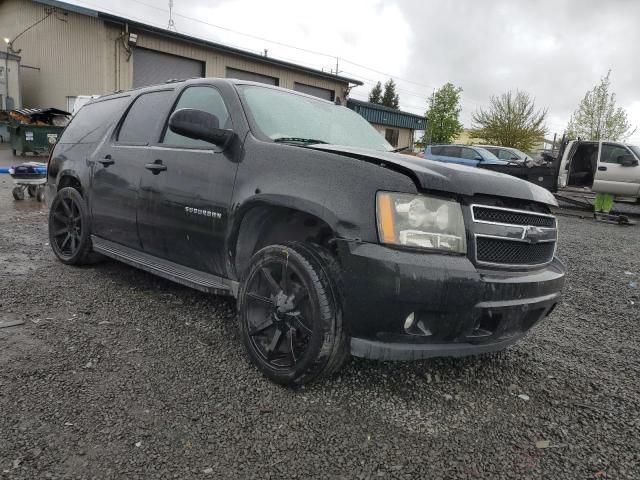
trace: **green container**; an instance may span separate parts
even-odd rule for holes
[[[48,153],[49,151],[57,141],[65,127],[49,125],[33,125],[18,123],[9,126],[10,140],[12,149],[15,156],[18,153],[33,153],[37,154]]]

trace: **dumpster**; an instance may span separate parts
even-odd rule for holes
[[[57,141],[69,120],[70,113],[54,108],[48,108],[46,109],[29,109],[15,110],[10,112],[11,121],[9,128],[11,147],[15,156],[18,152],[23,154],[28,153],[40,154],[46,153]]]

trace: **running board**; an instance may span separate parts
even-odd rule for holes
[[[175,282],[207,293],[236,296],[239,283],[177,264],[119,244],[92,235],[91,238],[94,251],[132,266]]]

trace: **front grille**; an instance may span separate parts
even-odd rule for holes
[[[511,210],[480,206],[473,206],[473,213],[475,221],[479,221],[515,225],[527,225],[551,228],[555,227],[555,217],[544,215]]]
[[[520,266],[544,264],[552,260],[555,248],[555,242],[548,242],[531,244],[517,241],[483,237],[480,236],[476,238],[476,255],[479,262]]]
[[[471,230],[474,235],[475,247],[471,254],[472,258],[476,263],[494,266],[503,266],[507,268],[524,268],[538,266],[551,262],[555,251],[557,236],[557,222],[555,217],[547,213],[545,207],[535,203],[530,203],[523,202],[515,208],[494,205],[487,203],[471,205],[472,221]]]

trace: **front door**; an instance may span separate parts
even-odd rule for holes
[[[138,250],[140,246],[136,225],[136,205],[138,198],[139,182],[147,160],[149,142],[161,125],[154,113],[170,108],[170,96],[172,92],[158,91],[144,94],[137,97],[129,108],[115,135],[111,138],[104,141],[92,156],[93,170],[91,193],[92,233],[98,236]]]
[[[598,158],[597,167],[594,178],[593,191],[610,193],[621,196],[637,196],[640,189],[640,165],[628,166],[623,165],[622,161],[623,157],[631,155],[635,158],[635,156],[627,146],[620,144],[605,142],[600,142],[599,154]]]
[[[144,251],[151,254],[191,268],[226,277],[226,256],[224,252],[224,241],[237,164],[228,154],[215,145],[181,136],[169,130],[165,123],[164,131],[159,142],[150,148],[150,165],[163,165],[161,170],[145,170],[142,175],[138,213],[138,227]],[[189,108],[202,110],[217,116],[221,128],[233,129],[232,121],[220,92],[214,87],[200,84],[187,87],[181,92],[173,110]]]

